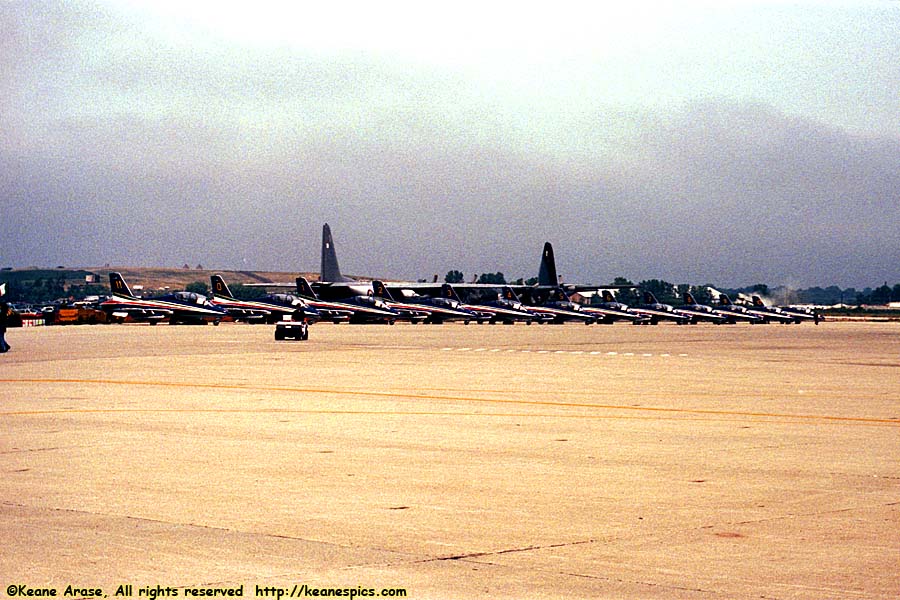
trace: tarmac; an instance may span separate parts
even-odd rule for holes
[[[221,327],[121,325],[41,327],[8,331],[12,352],[0,356],[0,598],[55,591],[57,597],[184,597],[197,589],[255,597],[366,596],[424,598],[897,598],[900,594],[900,323],[825,323],[820,325],[650,326],[313,325],[308,342],[274,341],[273,326],[222,323]]]

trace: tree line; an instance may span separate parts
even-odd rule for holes
[[[640,290],[651,291],[660,302],[676,305],[683,304],[683,292],[690,290],[698,302],[710,304],[717,301],[710,290],[711,287],[728,294],[734,299],[740,294],[757,295],[774,304],[811,304],[829,306],[840,304],[851,305],[883,305],[893,302],[900,302],[900,283],[891,286],[886,282],[881,286],[859,290],[853,287],[843,288],[836,286],[793,289],[782,286],[771,287],[765,284],[757,284],[741,288],[723,288],[710,284],[675,284],[659,279],[645,280],[635,283],[624,277],[616,277],[612,283],[619,286],[637,285],[637,289],[620,289],[616,299],[626,304],[638,304],[643,302]],[[0,283],[6,283],[6,301],[15,303],[36,304],[64,301],[80,301],[89,296],[105,297],[110,293],[107,285],[85,283],[86,271],[73,270],[34,269],[18,271],[0,270]],[[508,281],[502,272],[480,274],[474,278],[474,283],[500,285],[511,284],[522,285],[536,285],[537,278],[524,278]],[[261,297],[267,293],[264,289],[235,283],[230,286],[232,292],[238,299],[253,299]],[[207,295],[210,291],[208,282],[197,281],[186,286],[186,290]],[[466,282],[463,273],[458,270],[450,270],[443,281],[454,284]]]

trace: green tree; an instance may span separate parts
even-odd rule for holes
[[[265,289],[256,287],[251,287],[240,283],[236,283],[229,286],[230,291],[235,298],[241,300],[253,300],[261,298],[266,295]]]
[[[642,281],[639,285],[641,289],[652,293],[660,303],[671,304],[678,300],[674,285],[666,281],[655,279]]]
[[[463,273],[457,270],[451,270],[446,274],[445,278],[445,282],[450,284],[461,283],[464,281]]]
[[[695,287],[693,293],[695,300],[700,304],[712,305],[718,303],[718,297],[714,298],[711,289],[714,287],[709,283],[702,286]]]
[[[886,304],[890,301],[892,290],[885,281],[885,284],[872,291],[871,296],[871,303],[876,304]]]
[[[635,288],[624,287],[624,288],[612,291],[616,301],[629,305],[640,303],[641,299]],[[618,286],[634,286],[635,284],[630,280],[624,277],[616,277],[613,282],[613,285]]]
[[[505,285],[506,281],[504,276],[501,271],[496,273],[487,273],[481,274],[477,282],[483,284],[496,284]]]
[[[208,294],[209,289],[207,284],[200,281],[196,281],[191,283],[186,286],[185,291],[190,292],[196,293],[204,295]]]
[[[894,302],[900,302],[900,284],[895,284],[892,289],[891,297],[891,301]]]

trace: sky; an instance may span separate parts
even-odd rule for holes
[[[544,241],[553,243],[559,272],[567,282],[609,283],[615,277],[735,287],[754,285],[873,287],[900,280],[900,1],[876,2],[390,2],[24,1],[0,0],[0,266],[196,266],[227,270],[318,271],[322,224],[330,223],[343,272],[403,280],[501,271],[510,279],[536,277]]]

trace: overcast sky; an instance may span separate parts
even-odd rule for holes
[[[559,271],[569,282],[664,279],[673,283],[873,286],[900,280],[900,2],[661,2],[631,3],[345,2],[49,2],[0,0],[0,266],[195,266],[222,269],[317,271],[322,223],[330,223],[343,272],[392,278],[423,278],[457,269],[466,274],[500,271],[511,278],[536,276],[543,242],[553,242]]]

